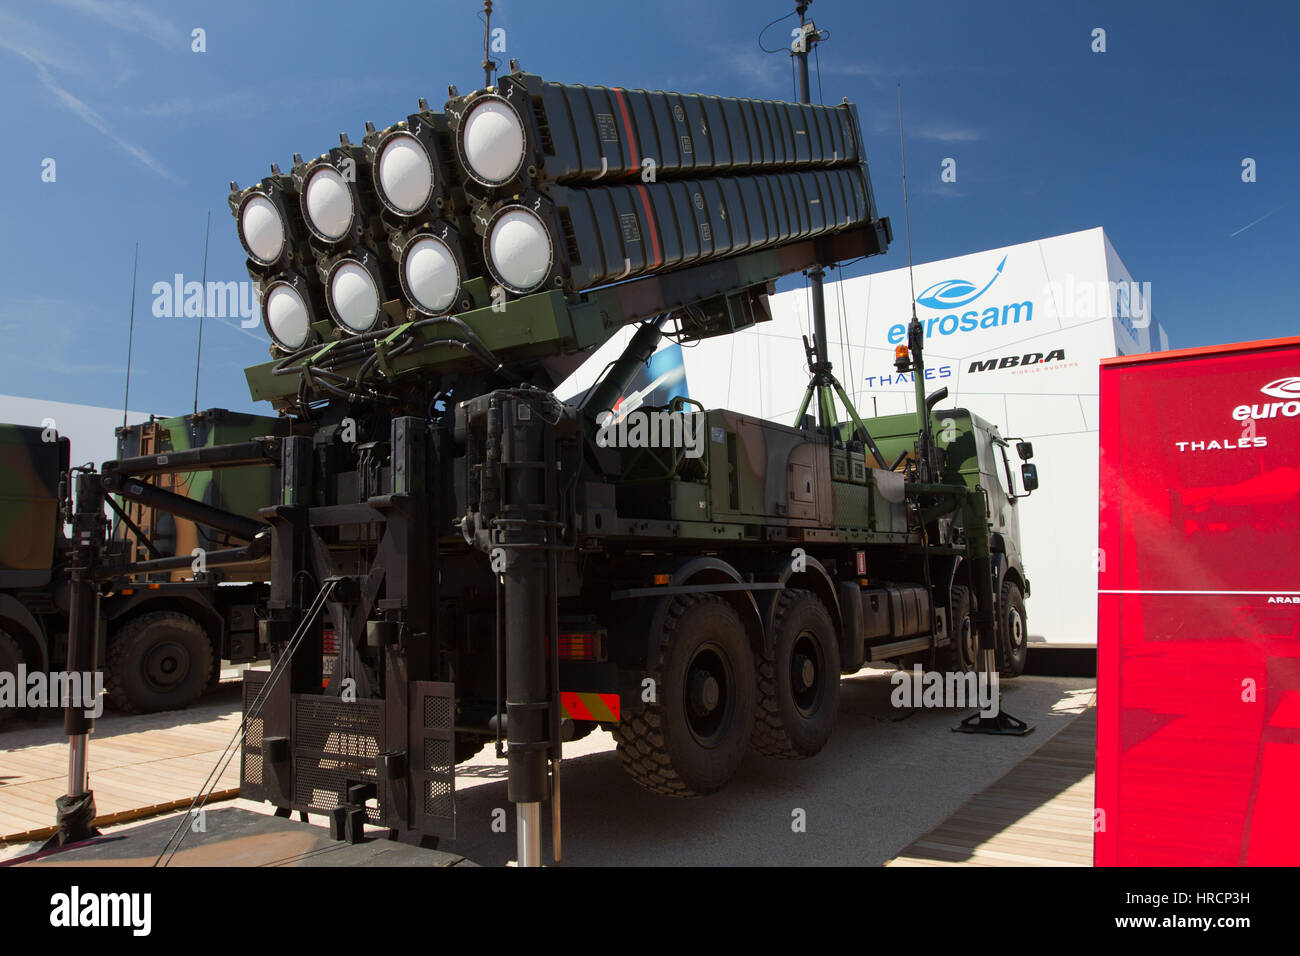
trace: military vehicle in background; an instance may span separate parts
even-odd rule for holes
[[[178,515],[119,499],[110,505],[115,517],[109,548],[133,560],[182,557],[183,567],[137,574],[114,581],[100,599],[100,620],[103,633],[101,661],[109,703],[118,710],[140,713],[186,707],[218,682],[222,662],[249,663],[265,656],[266,650],[257,646],[256,618],[268,592],[266,560],[206,569],[200,555],[229,545],[231,535]],[[69,440],[41,427],[0,425],[0,672],[59,670],[66,659],[69,539],[65,532],[72,475]],[[119,456],[165,455],[183,450],[276,434],[278,419],[212,409],[193,415],[163,419],[117,429]],[[225,471],[200,470],[172,475],[164,490],[195,502],[249,516],[274,500],[278,478],[274,467]],[[0,708],[0,722],[14,715],[13,708]]]
[[[894,367],[914,377],[916,415],[861,419],[828,360],[822,283],[827,265],[885,253],[893,231],[876,207],[855,106],[809,103],[806,52],[822,38],[799,4],[799,103],[553,83],[517,68],[435,111],[423,100],[408,118],[335,147],[229,195],[272,345],[272,361],[245,370],[251,394],[285,418],[280,437],[120,459],[79,476],[69,670],[94,653],[94,596],[116,577],[161,567],[98,548],[102,502],[112,494],[161,509],[179,506],[159,489],[172,473],[277,461],[280,490],[255,526],[236,515],[208,514],[205,524],[244,531],[245,544],[208,553],[209,568],[268,555],[270,592],[259,628],[272,652],[270,670],[245,672],[241,794],[291,812],[327,814],[337,838],[360,841],[368,824],[421,844],[455,833],[455,765],[491,742],[507,760],[521,866],[540,863],[540,805],[549,800],[558,860],[562,745],[600,726],[613,733],[624,768],[641,787],[670,796],[703,796],[726,786],[749,750],[787,759],[811,758],[827,744],[836,721],[840,678],[871,661],[925,661],[935,668],[1014,675],[1023,665],[1025,575],[1019,551],[1015,501],[1038,484],[1032,463],[1014,473],[996,428],[924,390],[923,328],[914,316]],[[665,336],[684,345],[767,322],[776,278],[804,271],[814,301],[808,394],[792,425],[702,406],[682,397],[616,414],[628,386]],[[553,393],[573,370],[624,328],[636,332],[582,398],[565,404]],[[94,796],[77,770],[62,801],[85,820]],[[1021,733],[1026,726],[1000,712],[967,722],[970,731]],[[89,720],[69,709],[74,769],[83,767]]]

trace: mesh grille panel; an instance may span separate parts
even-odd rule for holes
[[[451,817],[454,813],[454,798],[452,784],[440,779],[427,781],[424,788],[424,812],[429,815],[439,817]]]
[[[255,799],[261,799],[261,789],[264,782],[262,745],[263,737],[263,721],[260,716],[247,721],[241,748],[240,790],[243,795]],[[267,673],[246,671],[242,687],[242,711],[245,716],[266,683]]]
[[[336,698],[296,694],[293,700],[294,802],[299,806],[326,811],[346,802],[348,784],[379,780],[374,758],[383,750],[382,702],[371,700],[345,702]],[[367,816],[374,823],[380,822],[381,812],[379,806],[367,806]]]
[[[412,703],[409,732],[409,744],[412,808],[418,829],[426,833],[455,837],[454,738],[455,689],[453,684],[445,682],[413,682],[412,687]]]
[[[425,740],[423,770],[433,772],[445,772],[451,762],[452,748],[449,742],[439,739],[430,738]]]
[[[451,700],[447,698],[430,696],[426,696],[424,703],[424,728],[441,728],[451,722]]]

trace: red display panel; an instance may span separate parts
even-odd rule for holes
[[[1099,866],[1300,865],[1300,338],[1109,360],[1101,367],[1098,690],[1095,862]]]

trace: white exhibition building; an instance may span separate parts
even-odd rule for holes
[[[1152,316],[1149,289],[1134,282],[1101,227],[914,266],[917,313],[926,330],[927,392],[946,386],[950,397],[938,407],[962,406],[996,424],[1004,436],[1033,441],[1041,488],[1018,503],[1025,564],[1033,592],[1027,606],[1032,641],[1095,644],[1098,474],[1098,371],[1100,358],[1168,349],[1168,336]],[[705,404],[792,423],[808,381],[802,336],[810,333],[809,293],[803,288],[779,293],[770,299],[773,321],[681,349],[690,397]],[[837,375],[863,417],[913,410],[912,380],[893,371],[894,347],[905,342],[912,301],[907,267],[837,282],[836,272],[828,273],[825,289],[829,351]],[[584,364],[559,391],[563,396],[584,388],[620,350],[631,333],[625,330]]]

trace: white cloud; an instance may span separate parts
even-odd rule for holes
[[[121,149],[146,167],[168,179],[176,181],[177,177],[165,166],[143,148],[127,140],[107,126],[101,116],[88,104],[60,86],[43,64],[29,56],[29,60],[33,65],[41,82],[65,108],[76,115],[87,124],[111,140]]]
[[[121,31],[145,36],[164,48],[180,52],[189,52],[189,34],[155,11],[125,0],[52,0],[58,5],[80,14],[97,19]]]
[[[7,16],[0,20],[7,27],[17,26],[16,31],[0,33],[0,48],[4,48],[28,61],[34,67],[38,79],[60,104],[98,132],[111,140],[122,150],[146,167],[172,181],[178,178],[165,166],[143,148],[125,138],[110,128],[95,109],[61,85],[51,72],[51,68],[63,69],[67,61],[55,42],[23,21]]]
[[[906,132],[908,136],[920,139],[948,143],[958,143],[973,142],[981,140],[984,134],[980,131],[973,128],[945,125],[917,127]]]

